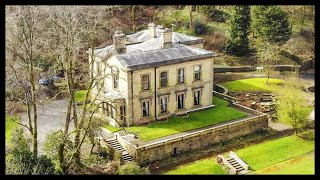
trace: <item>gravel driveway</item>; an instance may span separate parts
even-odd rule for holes
[[[44,142],[46,137],[54,131],[59,130],[63,130],[64,128],[64,124],[66,116],[67,107],[68,105],[67,100],[56,100],[46,104],[40,105],[39,104],[37,109],[38,117],[38,141],[39,153],[42,153],[42,146]],[[25,114],[21,116],[21,120],[24,124],[28,123],[28,121],[27,114]],[[73,130],[73,123],[70,123],[70,126],[69,131]],[[30,135],[29,131],[26,128],[27,135]]]

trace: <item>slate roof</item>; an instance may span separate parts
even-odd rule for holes
[[[152,67],[189,61],[216,56],[215,53],[206,50],[188,46],[186,45],[192,44],[196,44],[202,42],[202,38],[195,37],[186,35],[179,33],[173,32],[172,36],[173,42],[170,48],[161,49],[160,34],[163,29],[157,28],[157,37],[149,39],[149,30],[143,30],[131,35],[127,35],[127,41],[129,41],[126,46],[126,51],[124,54],[120,54],[114,49],[113,44],[103,48],[95,49],[95,55],[100,58],[104,59],[110,55],[114,55],[118,59],[121,64],[129,70],[134,70],[147,68]]]
[[[116,57],[122,65],[130,70],[144,69],[152,67],[178,63],[195,60],[212,57],[214,57],[215,53],[205,50],[184,45],[177,44],[170,48],[164,49],[149,50],[141,52],[137,52],[122,54],[115,55]]]

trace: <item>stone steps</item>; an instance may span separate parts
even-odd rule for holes
[[[234,159],[235,158],[230,157],[226,159],[237,171],[238,172],[242,171],[243,170],[245,169]]]
[[[134,160],[132,156],[126,151],[125,150],[118,141],[118,140],[114,138],[112,139],[106,140],[106,143],[112,147],[114,149],[122,154],[122,158],[125,163],[128,162],[134,162]]]

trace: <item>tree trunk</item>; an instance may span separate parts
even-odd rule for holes
[[[133,31],[136,32],[136,7],[137,6],[133,5],[131,11],[132,9],[132,13],[133,27]]]
[[[30,65],[30,75],[31,91],[31,95],[33,111],[33,130],[32,137],[33,135],[32,141],[33,153],[34,157],[37,157],[38,153],[37,135],[37,114],[36,93],[34,78],[33,65],[33,63],[31,62]],[[31,60],[29,61],[32,61],[32,59]]]
[[[190,16],[189,29],[191,32],[193,25],[193,15],[192,14],[193,10],[192,9],[194,8],[190,7],[189,18]]]

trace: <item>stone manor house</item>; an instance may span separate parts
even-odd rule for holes
[[[89,53],[89,62],[94,75],[98,75],[102,79],[98,84],[91,92],[91,97],[97,96],[99,101],[104,103],[100,115],[108,120],[109,124],[119,127],[118,123],[128,126],[146,123],[153,121],[164,120],[171,116],[178,115],[182,115],[192,111],[212,107],[213,69],[213,59],[216,55],[212,52],[203,49],[203,39],[175,32],[169,29],[150,23],[147,29],[126,36],[121,30],[117,30],[113,38],[113,44],[103,48],[96,48],[93,55]],[[95,57],[93,62],[91,57]]]

